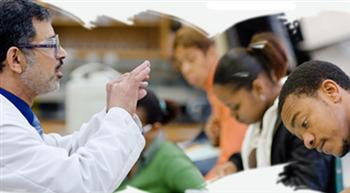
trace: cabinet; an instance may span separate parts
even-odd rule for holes
[[[53,25],[56,33],[60,34],[60,41],[64,48],[73,49],[75,52],[75,57],[81,58],[85,58],[89,53],[93,52],[102,58],[104,53],[115,53],[119,59],[167,59],[170,55],[170,48],[171,44],[170,39],[170,19],[164,16],[147,12],[142,13],[134,17],[134,25],[128,25],[105,16],[98,17],[94,23],[95,27],[91,29],[84,28],[78,21],[63,14],[55,11],[51,11],[53,18]]]

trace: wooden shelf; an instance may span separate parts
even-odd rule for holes
[[[109,49],[105,49],[101,48],[102,49],[96,48],[91,48],[93,49],[87,48],[80,48],[75,51],[75,55],[79,58],[85,58],[92,52],[94,52],[98,57],[102,58],[104,54],[108,52],[108,53],[115,52],[115,54],[119,57],[117,58],[128,59],[142,59],[140,60],[149,59],[156,59],[161,58],[160,51],[158,50],[152,49],[154,50],[138,49],[127,50],[123,49],[113,49],[113,52]]]
[[[166,17],[143,13],[134,18],[134,25],[128,25],[107,17],[99,17],[96,22],[96,27],[90,29],[84,28],[78,19],[70,17],[56,11],[52,11],[54,28],[57,34],[60,34],[60,41],[64,48],[74,49],[80,56],[86,55],[92,51],[99,53],[107,51],[110,52],[116,51],[119,58],[124,59],[152,58],[169,59],[171,47],[170,38],[170,20]]]
[[[146,21],[138,21],[138,20],[131,22],[131,24],[130,25],[116,20],[112,20],[108,22],[99,22],[101,23],[95,22],[90,22],[93,24],[94,28],[103,27],[159,27],[161,21],[150,21],[152,22]],[[55,26],[83,26],[84,23],[81,21],[79,21],[71,19],[70,20],[57,18],[55,19],[53,19],[52,24]]]

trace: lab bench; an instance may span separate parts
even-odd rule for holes
[[[168,139],[174,142],[180,142],[189,140],[195,137],[201,130],[202,125],[201,124],[193,123],[172,123],[168,125],[163,127],[163,129]],[[67,134],[69,134],[65,132],[65,122],[61,120],[41,120],[41,124],[43,128],[45,133],[58,133],[63,135]]]

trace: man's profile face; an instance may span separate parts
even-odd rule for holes
[[[27,65],[24,71],[21,75],[21,79],[25,85],[26,85],[37,94],[43,94],[55,90],[59,88],[59,80],[63,75],[61,71],[62,61],[66,54],[62,48],[58,50],[57,54],[55,54],[55,48],[33,48],[27,58]],[[55,33],[49,21],[39,21],[33,18],[33,26],[35,30],[36,34],[31,43],[30,44],[34,45],[47,44],[51,44],[56,41],[55,38]]]
[[[309,96],[303,95],[297,96],[292,94],[287,97],[282,108],[281,117],[284,124],[289,131],[303,141],[305,146],[310,149],[316,149],[320,152],[337,156],[343,156],[349,151],[348,126],[346,115],[341,106],[341,104],[334,104],[324,92],[318,90],[315,96]]]

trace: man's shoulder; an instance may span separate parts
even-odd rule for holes
[[[20,124],[26,123],[26,121],[22,114],[20,112],[8,99],[1,95],[0,96],[0,125],[11,123],[15,123]]]

